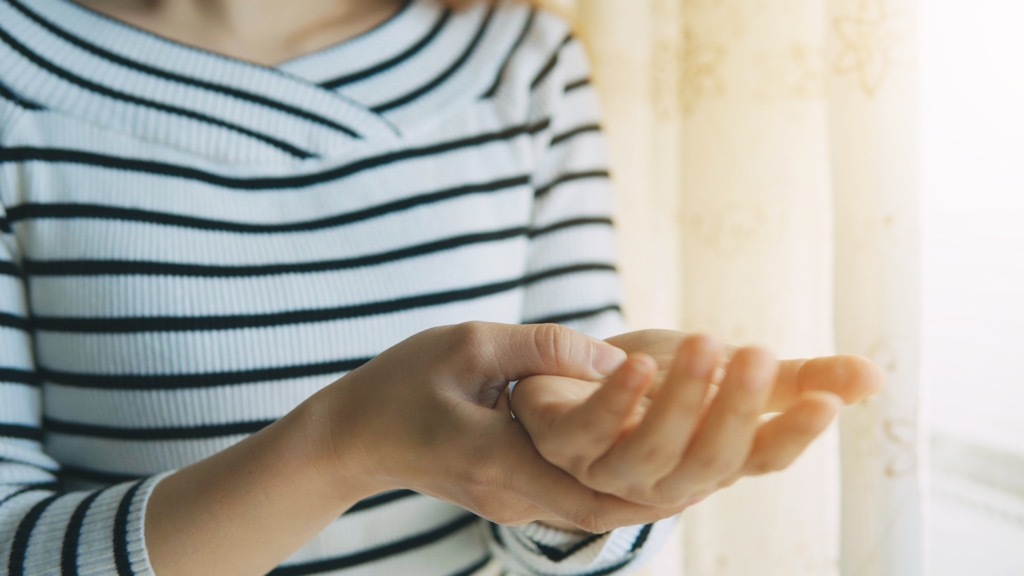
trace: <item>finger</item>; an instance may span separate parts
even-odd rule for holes
[[[665,482],[665,486],[682,491],[687,487],[698,485],[715,484],[740,470],[750,451],[753,439],[777,373],[777,363],[768,351],[756,348],[742,348],[735,353],[729,365],[717,395],[684,455],[680,466]]]
[[[652,359],[643,354],[630,358],[603,384],[549,376],[527,378],[520,381],[511,397],[511,407],[543,456],[554,464],[578,476],[584,473],[591,463],[607,451],[637,418],[638,405],[645,397],[645,392],[653,380],[657,368]]]
[[[560,519],[589,532],[603,532],[615,527],[642,524],[667,516],[650,507],[635,504],[585,487],[569,474],[546,461],[538,455],[525,431],[513,421],[509,421],[503,434],[507,446],[511,453],[503,451],[502,463],[506,478],[506,488],[518,498],[532,503],[555,518]],[[515,462],[515,466],[509,466],[508,461]]]
[[[494,407],[510,382],[532,375],[543,374],[591,380],[600,379],[613,372],[626,358],[625,352],[609,344],[555,324],[515,325],[480,322],[469,322],[441,328],[445,347],[433,352],[450,358],[462,366],[456,374],[472,374],[476,385],[467,391],[465,382],[454,380],[449,382],[452,386],[463,390],[465,395],[481,406]]]
[[[687,335],[679,331],[658,329],[646,329],[622,334],[608,338],[606,342],[624,350],[628,353],[642,352],[654,358],[661,372],[667,372],[670,367],[681,342]]]
[[[563,421],[564,426],[560,435],[564,437],[564,443],[570,454],[569,468],[572,472],[582,474],[597,460],[612,448],[626,430],[633,426],[638,405],[654,381],[658,368],[655,360],[644,354],[638,354],[629,358],[626,363]]]
[[[576,409],[595,393],[603,384],[598,382],[553,376],[533,376],[519,381],[512,392],[511,386],[507,399],[507,409],[530,430],[549,432],[552,426],[560,423],[572,410]],[[496,408],[504,410],[505,397]]]
[[[647,329],[627,333],[608,338],[607,342],[630,353],[641,351],[655,358],[660,370],[659,374],[664,377],[657,380],[648,393],[649,396],[657,392],[672,366],[680,346],[685,339],[692,336],[679,331],[658,329]],[[723,345],[724,353],[722,360],[725,361],[735,350],[733,346]]]
[[[557,324],[538,324],[520,326],[500,325],[504,337],[502,343],[505,349],[496,351],[495,361],[506,381],[518,380],[531,375],[542,374],[584,379],[601,379],[613,373],[626,359],[626,353],[614,346]]]
[[[834,394],[820,391],[811,391],[804,394],[792,404],[788,410],[762,425],[758,431],[750,454],[742,471],[742,475],[758,475],[783,470],[792,464],[796,459],[820,434],[826,430],[842,408],[843,400]]]
[[[570,412],[585,402],[602,385],[597,382],[551,376],[534,376],[519,381],[512,394],[511,387],[508,395],[503,395],[495,409],[503,412],[507,409],[524,428],[544,457],[557,464],[563,464],[554,458],[555,454],[549,452],[550,448],[560,449],[561,430],[565,428],[564,421]]]
[[[676,468],[700,419],[700,414],[714,372],[723,353],[723,347],[717,342],[705,336],[689,336],[680,343],[666,380],[652,398],[650,406],[639,426],[628,434],[604,457],[592,466],[593,477],[603,479],[605,488],[620,491],[638,483],[651,487]]]
[[[788,360],[780,363],[779,374],[773,389],[768,409],[775,412],[784,411],[805,392],[814,390],[828,392],[838,396],[847,404],[851,404],[877,392],[884,382],[884,374],[878,366],[870,361],[860,357],[847,355],[816,358],[808,360]]]

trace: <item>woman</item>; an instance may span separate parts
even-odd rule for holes
[[[545,574],[610,573],[635,563],[669,528],[674,514],[738,476],[783,467],[831,421],[842,399],[854,401],[877,386],[877,372],[861,361],[843,358],[778,364],[759,349],[736,351],[720,379],[724,348],[706,338],[647,331],[596,341],[622,332],[612,250],[607,175],[596,106],[582,49],[559,20],[516,3],[472,4],[457,10],[435,0],[269,2],[92,0],[75,2],[0,1],[0,415],[0,561],[9,574],[469,574],[493,570]],[[510,418],[506,384],[521,379],[511,407],[520,419]],[[761,427],[763,412],[783,409],[786,414]]]

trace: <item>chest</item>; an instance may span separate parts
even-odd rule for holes
[[[190,378],[215,383],[236,374],[314,365],[336,365],[370,357],[407,336],[431,326],[470,320],[518,322],[533,198],[527,149],[514,138],[485,145],[465,144],[456,134],[432,144],[408,142],[335,160],[289,166],[215,167],[138,143],[135,153],[119,159],[112,154],[82,162],[46,162],[24,165],[18,175],[23,198],[8,209],[20,243],[39,366],[59,385],[62,377],[96,382],[117,377],[127,386],[142,389],[177,386]]]

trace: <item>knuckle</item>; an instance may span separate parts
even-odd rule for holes
[[[609,532],[618,527],[618,524],[609,518],[598,516],[594,521],[593,526],[588,531],[595,534],[601,534]]]
[[[625,487],[623,492],[626,499],[632,502],[640,503],[646,505],[651,505],[660,500],[656,491],[651,486],[641,483],[633,483]]]
[[[488,341],[487,337],[488,329],[484,323],[475,321],[459,324],[454,327],[455,331],[453,342],[462,349],[473,350],[485,345]]]
[[[704,475],[720,466],[720,456],[715,452],[704,452],[693,456],[690,460],[690,464],[695,470]]]
[[[563,510],[563,519],[567,522],[586,532],[593,533],[598,533],[600,526],[600,509],[596,498],[587,498],[580,502],[576,502],[571,509]]]
[[[621,487],[618,482],[611,481],[606,477],[594,472],[589,469],[585,469],[580,475],[572,474],[580,484],[591,490],[606,494],[617,494],[621,492]]]
[[[592,481],[591,479],[592,473],[591,471],[593,460],[589,455],[575,452],[563,455],[562,465],[559,465],[562,469],[567,471],[574,476],[582,481],[585,485],[589,485]]]
[[[564,360],[573,356],[575,340],[571,331],[567,328],[557,324],[547,323],[536,325],[533,333],[535,350],[544,364],[556,369],[563,365]]]
[[[449,340],[455,357],[461,358],[463,362],[472,368],[477,368],[483,365],[487,360],[493,356],[493,336],[491,328],[485,323],[476,321],[463,323],[452,326]]]
[[[570,449],[563,443],[551,441],[544,437],[535,442],[537,450],[545,459],[559,468],[573,474],[579,470],[579,464],[584,458]]]
[[[744,380],[753,381],[763,378],[765,374],[773,374],[777,366],[777,361],[772,352],[765,348],[761,347],[746,347],[737,351],[732,358],[731,368],[740,370],[745,377]]]
[[[722,346],[719,342],[712,337],[706,334],[695,334],[687,337],[681,345],[687,356],[697,358],[711,358],[716,359],[720,355]]]
[[[602,459],[590,464],[587,468],[587,485],[593,489],[606,494],[625,494],[631,484],[637,483],[634,479],[639,476],[634,469],[629,468],[621,463],[614,460]]]
[[[663,442],[658,442],[649,444],[643,447],[639,456],[640,466],[646,469],[659,469],[667,468],[675,464],[677,457],[675,449]]]
[[[581,511],[573,522],[581,530],[594,534],[605,532],[604,526],[605,524],[602,520],[599,513],[594,508],[588,508]]]
[[[769,364],[774,362],[775,360],[773,353],[766,348],[757,346],[749,346],[740,350],[743,356],[745,362],[758,365]]]

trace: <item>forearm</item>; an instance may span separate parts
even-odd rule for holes
[[[212,574],[224,575],[265,573],[284,560],[356,502],[380,491],[360,474],[339,469],[335,447],[325,447],[318,429],[330,415],[320,397],[324,392],[301,405],[279,421],[228,449],[165,478],[155,488],[148,504],[145,523],[146,545],[155,572],[161,576]]]

